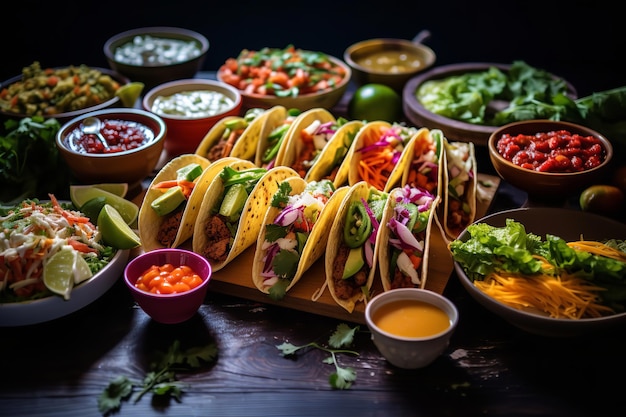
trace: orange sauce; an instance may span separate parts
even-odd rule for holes
[[[425,337],[437,334],[447,329],[450,325],[450,319],[446,313],[440,308],[428,303],[416,300],[397,300],[388,303],[382,306],[373,314],[372,319],[375,324],[381,329],[387,332],[398,336],[409,337]]]

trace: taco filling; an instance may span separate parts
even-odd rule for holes
[[[263,113],[264,109],[252,108],[247,111],[244,117],[230,119],[224,122],[224,126],[225,128],[222,134],[215,144],[207,151],[206,158],[212,162],[225,157],[230,156],[235,144],[243,134],[246,129],[252,121]]]
[[[345,214],[345,221],[341,239],[333,266],[332,275],[335,296],[343,300],[348,300],[363,292],[363,287],[367,284],[370,271],[374,263],[376,238],[379,229],[383,211],[387,198],[387,194],[375,189],[371,189],[367,200],[363,199],[355,200],[351,202]]]
[[[265,225],[265,239],[262,246],[265,255],[262,260],[264,265],[261,274],[263,278],[263,287],[269,287],[269,295],[275,299],[283,299],[287,288],[296,274],[300,260],[304,253],[305,245],[326,204],[335,191],[333,183],[328,180],[308,182],[302,193],[291,195],[292,189],[288,181],[283,181],[271,202],[272,207],[279,208],[280,212],[272,223]]]
[[[151,208],[159,215],[162,220],[157,231],[157,241],[162,245],[169,248],[175,240],[182,221],[184,211],[188,200],[196,184],[194,181],[198,179],[203,172],[202,166],[196,163],[192,163],[180,168],[176,172],[176,179],[161,181],[151,186],[152,189],[156,189],[164,192],[150,203]]]
[[[417,128],[407,126],[396,123],[389,127],[385,126],[378,128],[367,129],[363,131],[364,136],[359,148],[354,152],[360,154],[360,158],[357,168],[359,180],[362,180],[379,190],[384,190],[387,182],[399,161],[405,146],[409,141],[417,132]]]
[[[268,170],[261,168],[253,168],[239,171],[227,166],[220,172],[220,177],[223,182],[224,190],[218,204],[214,206],[204,226],[204,230],[207,240],[206,245],[203,246],[201,254],[211,262],[220,263],[225,261],[232,246],[242,212],[248,197],[259,180]]]
[[[344,118],[340,118],[336,121],[330,121],[323,123],[319,120],[315,120],[308,126],[303,129],[300,133],[300,137],[302,141],[302,147],[299,154],[292,167],[303,179],[319,156],[321,152],[332,138],[340,127],[348,121]]]
[[[383,249],[389,251],[389,266],[390,276],[382,279],[389,279],[390,289],[399,288],[408,288],[420,286],[422,278],[418,272],[424,260],[428,229],[432,211],[438,198],[427,190],[406,185],[393,194],[393,213],[387,224],[389,231],[388,248]]]
[[[447,202],[446,225],[449,230],[461,231],[468,225],[473,222],[474,209],[470,203],[474,197],[474,161],[469,144],[460,142],[455,142],[445,144],[447,163],[448,184],[447,191]]]
[[[290,127],[295,120],[300,114],[300,110],[294,109],[289,109],[287,116],[282,123],[272,129],[267,136],[262,155],[261,156],[261,167],[269,169],[273,167],[280,148],[285,140]]]
[[[437,194],[440,178],[440,169],[442,150],[442,144],[443,140],[442,136],[438,133],[431,131],[427,138],[417,137],[414,147],[412,160],[409,163],[408,175],[405,184],[413,187],[422,188],[433,194]]]

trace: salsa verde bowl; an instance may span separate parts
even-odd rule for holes
[[[497,227],[505,227],[508,218],[521,223],[527,233],[533,233],[545,239],[546,234],[557,236],[569,242],[580,240],[583,236],[585,241],[603,241],[607,239],[624,239],[626,235],[626,224],[598,215],[577,210],[549,207],[533,207],[508,210],[489,215],[475,221],[474,223],[484,223]],[[477,287],[459,262],[454,260],[454,268],[457,276],[462,285],[474,300],[491,312],[499,316],[515,327],[532,334],[551,337],[570,337],[586,335],[618,329],[626,324],[626,312],[620,311],[599,317],[581,318],[576,319],[551,317],[546,313],[530,308],[518,309],[497,300]],[[461,242],[465,242],[471,237],[467,229],[458,238]]]
[[[208,79],[184,79],[161,84],[149,90],[145,95],[142,101],[143,109],[161,117],[167,125],[167,135],[164,145],[166,151],[170,157],[188,153],[193,153],[209,130],[221,119],[228,116],[238,116],[242,106],[242,96],[236,88],[222,82]]]
[[[84,114],[65,123],[57,133],[56,144],[61,155],[78,182],[86,184],[105,183],[122,183],[135,184],[141,181],[151,174],[156,167],[162,154],[167,128],[164,121],[158,116],[152,113],[141,109],[127,108],[112,108]],[[87,136],[80,133],[85,121],[88,117],[98,119],[102,124],[100,131],[106,138],[110,146],[109,151],[100,150],[96,152],[88,152],[81,141],[87,140]],[[124,150],[117,150],[114,140],[108,140],[111,136],[119,138],[136,134],[143,134],[143,142],[136,142]],[[95,135],[90,135],[88,140],[95,146],[99,140]]]

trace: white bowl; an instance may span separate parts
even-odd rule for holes
[[[458,323],[458,311],[455,306],[450,300],[439,294],[429,290],[417,288],[399,288],[380,293],[369,301],[366,306],[365,315],[366,322],[372,334],[372,339],[376,347],[389,363],[397,367],[405,369],[413,369],[422,368],[430,364],[440,356],[448,346],[451,337]],[[379,310],[390,303],[403,300],[416,301],[427,303],[440,309],[448,316],[449,322],[448,327],[441,331],[427,336],[414,337],[402,336],[381,329],[376,323],[376,315]]]

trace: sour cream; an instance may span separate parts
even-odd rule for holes
[[[195,118],[207,117],[217,115],[222,113],[233,107],[235,103],[232,99],[220,92],[207,90],[200,90],[196,91],[187,91],[181,92],[168,96],[159,96],[154,100],[151,111],[162,116],[179,116]]]
[[[159,66],[170,65],[188,61],[200,55],[202,51],[196,42],[177,39],[162,38],[147,35],[134,37],[132,41],[122,45],[115,50],[115,59],[120,62],[130,65],[143,66]]]

